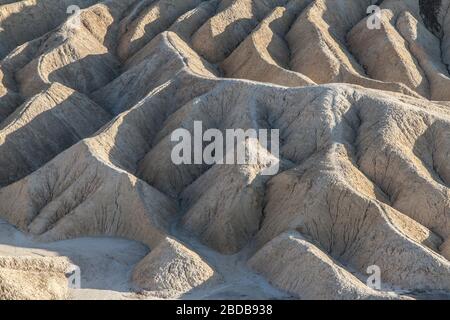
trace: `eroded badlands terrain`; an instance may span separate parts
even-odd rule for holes
[[[94,0],[0,0],[0,219],[0,299],[129,298],[262,298],[295,299],[402,299],[450,297],[450,0]],[[171,160],[171,134],[177,127],[193,131],[194,121],[202,121],[204,129],[278,129],[280,133],[280,170],[274,177],[262,174],[274,157],[268,153],[258,165],[175,165]],[[67,289],[66,269],[75,264],[81,268],[81,289]],[[367,286],[368,270],[372,265],[381,271],[381,290]],[[380,7],[378,28],[371,28],[367,8],[374,3]],[[68,15],[68,7],[79,6],[79,15]]]

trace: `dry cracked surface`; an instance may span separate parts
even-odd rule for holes
[[[157,298],[396,299],[450,297],[450,0],[104,0],[0,0],[0,217],[15,227],[0,227],[0,241],[10,249],[0,251],[0,299],[28,298],[59,299],[70,297]],[[274,176],[263,175],[273,156],[268,149],[263,163],[234,165],[220,164],[175,165],[171,160],[171,133],[179,127],[194,133],[194,121],[201,121],[205,129],[278,129],[280,134],[280,171]],[[117,237],[135,241],[117,246],[132,253],[105,251],[115,257],[126,279],[123,286],[98,280],[105,292],[71,293],[64,281],[64,268],[74,262],[90,273],[100,253],[72,259],[82,247],[103,240],[94,237]],[[377,291],[366,284],[367,269],[377,265],[381,271],[382,289]],[[380,7],[380,28],[369,29],[367,8],[376,2]],[[59,251],[41,259],[30,253],[31,242],[35,248],[56,245]],[[79,16],[69,16],[66,9],[73,4],[81,8]],[[84,291],[94,282],[81,280]]]

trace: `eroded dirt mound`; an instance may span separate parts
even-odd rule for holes
[[[234,273],[260,275],[272,285],[297,298],[340,299],[401,298],[394,290],[409,293],[439,290],[450,294],[450,69],[450,1],[389,0],[377,1],[380,11],[376,16],[366,14],[371,0],[140,0],[78,1],[30,0],[0,2],[0,216],[40,241],[52,241],[84,236],[117,236],[136,240],[150,247],[151,253],[137,265],[132,278],[138,287],[172,297],[207,288],[213,278],[226,284]],[[224,134],[226,129],[279,129],[280,138],[279,171],[272,175],[264,174],[276,156],[266,149],[259,164],[175,164],[170,157],[175,146],[170,133],[181,127],[194,135],[196,121],[202,121],[203,130],[214,129]],[[381,270],[382,289],[375,290],[366,285],[368,268],[375,266]],[[78,5],[81,10],[77,16],[67,15],[68,5]],[[248,147],[262,149],[257,141],[248,140]],[[369,27],[375,18],[379,26]]]
[[[170,238],[166,238],[147,256],[136,266],[132,278],[133,282],[141,288],[162,296],[174,296],[186,293],[198,286],[204,284],[208,281],[213,280],[214,274],[214,270],[202,260],[202,258],[179,242]]]

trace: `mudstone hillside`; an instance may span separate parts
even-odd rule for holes
[[[299,299],[411,299],[419,292],[450,294],[450,0],[88,0],[0,0],[0,217],[39,244],[86,237],[117,237],[137,241],[148,248],[148,254],[134,264],[128,281],[141,295],[168,298],[183,297],[194,292],[226,292],[228,285],[235,286],[238,273],[265,292],[277,292],[281,297]],[[261,174],[273,157],[269,151],[259,164],[176,165],[171,161],[172,133],[177,127],[193,131],[194,121],[200,121],[207,128],[278,129],[280,133],[280,171],[272,176]],[[67,257],[43,257],[22,255],[0,256],[0,298],[67,298],[64,270],[70,262]],[[382,290],[367,285],[367,269],[373,265],[381,270]],[[375,17],[366,10],[373,4],[381,9]],[[67,13],[69,6],[81,8],[76,14]],[[368,28],[376,17],[377,28]]]

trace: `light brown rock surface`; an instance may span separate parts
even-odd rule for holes
[[[70,266],[69,262],[64,258],[47,257],[43,258],[20,256],[0,256],[0,300],[60,300],[68,298],[68,280],[65,275]]]
[[[130,280],[155,297],[204,297],[211,286],[226,297],[237,297],[224,289],[232,287],[264,297],[270,296],[318,299],[399,299],[398,291],[413,296],[418,292],[432,293],[438,290],[450,295],[450,43],[450,0],[380,0],[380,29],[368,29],[367,9],[375,0],[132,0],[82,1],[26,0],[0,2],[0,217],[41,242],[91,236],[114,236],[135,240],[147,246],[150,252],[136,267]],[[280,158],[265,149],[258,164],[176,164],[171,160],[172,132],[180,127],[193,134],[195,121],[202,121],[203,130],[215,129],[224,134],[227,129],[278,129],[280,134]],[[374,265],[381,269],[382,292],[366,286],[367,268]],[[29,298],[63,298],[62,291],[40,291],[31,287],[24,292]],[[262,174],[275,159],[281,165],[275,176]],[[12,271],[10,277],[20,283],[33,274]],[[82,7],[79,17],[66,14],[69,4]],[[256,141],[248,140],[250,147],[261,147]],[[8,290],[6,298],[21,298]]]
[[[282,234],[271,241],[267,244],[250,259],[249,263],[254,269],[268,277],[271,282],[289,292],[303,299],[313,300],[316,299],[327,300],[344,299],[348,300],[355,299],[385,299],[396,297],[381,294],[375,290],[369,288],[362,282],[331,259],[322,251],[311,243],[306,240],[297,232],[293,231]]]
[[[133,282],[139,287],[162,296],[171,297],[185,293],[200,285],[204,284],[205,282],[213,280],[214,274],[213,269],[204,262],[201,257],[174,239],[166,238],[145,257],[135,268],[132,278]]]

